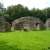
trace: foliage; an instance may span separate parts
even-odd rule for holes
[[[39,18],[45,23],[48,18],[50,18],[50,7],[46,8],[41,10],[37,8],[38,9],[34,8],[30,10],[29,11],[28,7],[24,7],[23,5],[19,4],[17,5],[15,5],[7,7],[7,9],[5,9],[4,14],[2,13],[0,13],[0,17],[2,15],[6,16],[7,17],[5,17],[8,22],[10,23],[14,20],[21,17],[27,16],[31,16]],[[0,2],[0,8],[4,7],[3,6],[2,2],[1,4]],[[8,15],[9,16],[7,16],[7,15]]]
[[[14,6],[9,6],[7,9],[6,13],[9,14],[9,19],[12,21],[18,18],[25,16],[31,16],[39,18],[44,22],[46,21],[49,16],[50,18],[50,13],[49,15],[50,11],[49,12],[50,8],[46,8],[41,10],[39,9],[34,8],[30,10],[26,7],[22,6],[24,5],[19,4]]]

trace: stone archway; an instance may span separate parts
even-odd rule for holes
[[[40,30],[40,23],[36,23],[36,29],[39,30]]]
[[[23,30],[24,26],[23,28],[23,23],[21,22],[18,23],[14,22],[12,24],[12,28],[11,29],[12,31],[17,30]]]
[[[39,22],[40,24],[41,22],[42,21],[38,18],[34,18],[29,16],[27,17],[22,17],[17,19],[12,22],[12,26],[11,30],[14,31],[15,29],[24,30],[25,29],[30,30],[34,29],[34,28],[39,30],[40,26]]]

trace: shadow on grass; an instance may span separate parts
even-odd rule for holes
[[[3,41],[0,41],[0,50],[31,50],[33,49],[29,49],[25,48],[26,49],[19,48],[15,45],[9,46],[11,45],[7,45],[7,42]],[[48,49],[43,48],[42,50],[50,50],[50,47],[48,47]]]
[[[19,47],[16,45],[10,45],[12,46],[8,45],[8,42],[2,41],[0,41],[0,50],[29,50],[31,49],[23,48],[25,49],[21,48],[17,48]]]
[[[0,42],[0,50],[20,50],[22,49],[15,47],[17,46],[11,46],[7,45],[7,42],[1,41]]]

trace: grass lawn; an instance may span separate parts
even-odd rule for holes
[[[50,50],[50,31],[34,31],[26,32],[17,31],[13,32],[8,32],[0,33],[0,50]]]

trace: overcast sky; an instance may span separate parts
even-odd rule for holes
[[[3,3],[5,7],[7,7],[11,5],[23,4],[21,5],[26,6],[30,9],[33,8],[38,8],[42,9],[50,6],[50,0],[0,0],[0,2],[2,2]]]

